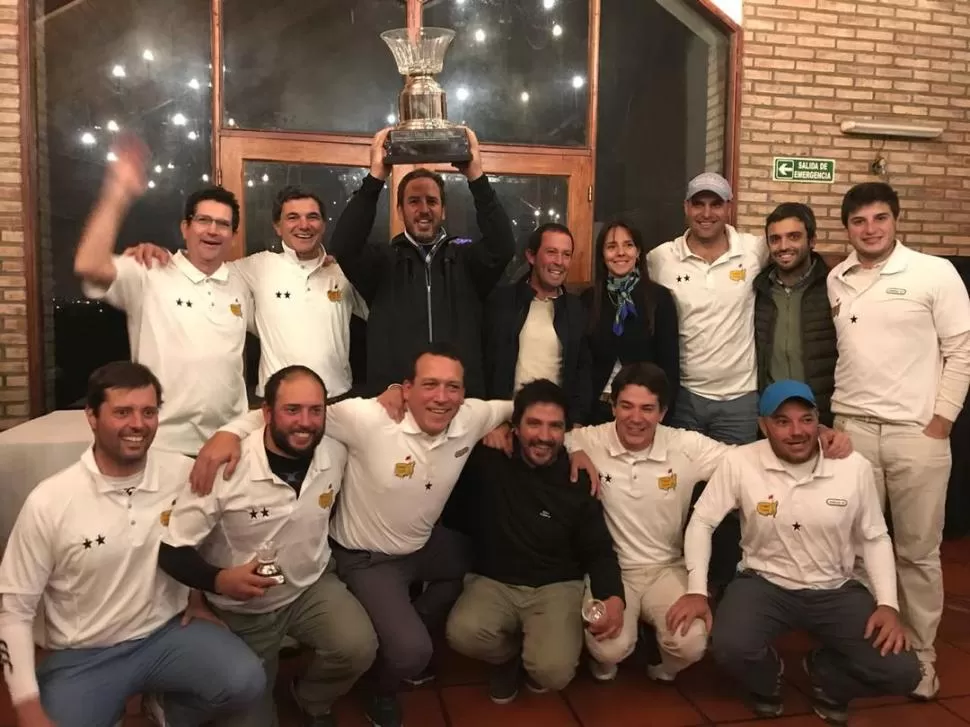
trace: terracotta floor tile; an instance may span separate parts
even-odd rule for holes
[[[928,724],[938,727],[966,727],[966,723],[939,704],[935,703],[918,704],[911,701],[902,705],[882,707],[872,709],[854,710],[850,711],[850,727],[905,727],[924,727]]]
[[[944,574],[944,588],[947,595],[965,598],[970,598],[970,565],[966,562],[947,562]]]
[[[949,564],[953,562],[960,563],[966,563],[970,562],[970,536],[955,540],[947,540],[942,544],[941,553],[943,561]]]
[[[532,727],[581,727],[562,697],[557,694],[536,695],[523,688],[514,702],[506,705],[496,705],[489,700],[486,687],[482,685],[445,687],[441,693],[450,724],[456,727]],[[419,727],[425,727],[420,723],[414,723]]]
[[[938,637],[952,644],[960,642],[970,642],[970,600],[949,596],[945,600],[944,609]]]
[[[799,715],[766,720],[762,719],[731,723],[731,727],[824,727],[825,723],[813,714],[807,715]],[[719,721],[714,724],[721,724]]]
[[[452,650],[445,645],[436,645],[434,655],[434,662],[437,674],[436,682],[443,686],[454,686],[482,684],[487,683],[490,666],[486,663],[466,657]]]
[[[941,683],[939,697],[944,698],[970,695],[970,649],[964,650],[957,648],[946,643],[937,642],[937,662],[936,667]]]
[[[702,662],[691,667],[679,675],[677,681],[677,689],[704,715],[714,723],[728,722],[755,718],[754,713],[747,707],[742,690],[718,669],[709,656]],[[782,693],[786,715],[808,714],[811,709],[807,698],[786,678]],[[796,668],[796,664],[786,664],[786,669],[791,670]]]
[[[636,665],[629,666],[625,664],[620,666],[620,673],[614,682],[599,683],[586,673],[580,674],[565,692],[566,699],[584,727],[642,727],[649,717],[649,724],[654,727],[684,727],[706,723],[706,718],[674,687],[656,684],[647,678],[644,669]]]
[[[960,697],[941,700],[940,703],[943,707],[959,716],[970,724],[970,697]]]

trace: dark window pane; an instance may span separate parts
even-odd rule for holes
[[[398,0],[317,0],[284,0],[270,4],[262,0],[233,0],[224,4],[225,116],[228,124],[246,128],[369,134],[394,121],[403,80],[398,73],[392,55],[379,36],[382,31],[405,26],[404,5]],[[584,0],[434,0],[425,5],[424,25],[455,29],[456,35],[438,78],[448,95],[449,119],[471,125],[483,141],[554,145],[582,145],[586,142],[587,93],[588,3]]]
[[[285,186],[296,186],[317,195],[326,207],[327,226],[324,238],[325,247],[333,232],[336,221],[354,192],[368,172],[366,168],[315,164],[295,164],[279,162],[246,162],[244,169],[245,184],[244,201],[246,228],[246,254],[266,250],[280,251],[281,243],[273,228],[272,212],[274,200],[279,190]],[[378,205],[377,214],[371,236],[374,241],[388,241],[390,227],[387,191],[385,187]]]
[[[517,234],[516,254],[506,270],[503,282],[510,282],[524,273],[527,266],[524,256],[524,250],[529,234],[540,225],[549,222],[556,222],[567,225],[568,177],[535,175],[489,175],[489,179],[512,222]],[[477,239],[479,235],[473,201],[465,177],[459,174],[445,174],[447,198],[446,206],[447,211],[446,227],[450,235]]]
[[[185,196],[211,175],[210,29],[208,0],[86,0],[82,2],[34,2],[37,85],[40,236],[48,335],[47,358],[49,406],[66,407],[83,396],[88,375],[97,365],[129,355],[122,315],[83,300],[73,269],[73,255],[84,222],[96,200],[109,157],[111,141],[119,132],[132,131],[142,137],[152,150],[151,188],[132,208],[119,234],[119,249],[139,241],[153,241],[173,249],[181,244],[179,224]]]
[[[596,226],[621,217],[640,228],[649,247],[681,234],[684,228],[683,198],[687,181],[704,170],[724,173],[724,133],[727,121],[726,98],[729,43],[727,37],[697,12],[690,0],[602,0],[595,219]]]

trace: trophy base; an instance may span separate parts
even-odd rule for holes
[[[401,164],[444,163],[465,163],[471,160],[470,142],[467,134],[463,128],[444,128],[442,129],[392,129],[388,134],[385,146],[385,163],[390,165]]]

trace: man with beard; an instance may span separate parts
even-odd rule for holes
[[[155,447],[194,456],[209,436],[221,425],[246,411],[247,403],[242,357],[248,323],[253,315],[249,292],[243,281],[224,262],[239,222],[239,204],[232,193],[218,186],[193,192],[186,201],[180,229],[187,248],[174,254],[166,265],[148,269],[130,257],[111,255],[123,221],[130,206],[147,190],[146,167],[149,151],[135,138],[126,138],[113,149],[117,159],[108,166],[100,198],[85,227],[75,258],[75,273],[82,278],[84,293],[125,311],[133,360],[151,367],[169,395],[161,414]]]
[[[472,161],[458,168],[467,177],[482,238],[476,242],[450,237],[445,228],[445,186],[441,176],[423,167],[405,174],[397,190],[397,208],[406,230],[388,243],[368,244],[382,190],[392,168],[384,164],[386,129],[378,133],[372,142],[370,172],[339,217],[330,245],[331,251],[370,308],[367,337],[367,389],[375,395],[406,377],[416,353],[431,343],[445,342],[454,348],[465,364],[465,386],[470,397],[485,396],[482,346],[483,304],[515,253],[515,236],[511,224],[483,170],[478,140],[470,130]]]
[[[425,682],[433,650],[431,633],[442,624],[460,591],[468,563],[464,537],[441,524],[440,517],[471,450],[488,433],[511,417],[512,402],[465,399],[462,362],[455,350],[441,343],[419,350],[400,389],[407,410],[401,421],[392,420],[380,399],[349,399],[329,407],[328,435],[346,446],[349,453],[340,504],[334,516],[331,534],[338,573],[369,614],[379,639],[379,654],[369,683],[368,717],[376,727],[401,727],[403,714],[396,696],[403,680]],[[201,491],[220,481],[212,465],[227,463],[227,471],[239,461],[239,438],[257,427],[256,411],[221,429],[201,451],[193,475]],[[417,582],[427,586],[412,600],[411,586]]]
[[[547,379],[560,385],[569,393],[568,424],[584,423],[590,399],[591,363],[585,335],[586,315],[580,298],[564,289],[574,247],[573,235],[566,226],[548,222],[534,230],[528,238],[525,254],[530,271],[514,285],[498,287],[489,298],[485,313],[485,368],[488,397],[498,399],[509,399],[527,383],[534,380]]]
[[[113,362],[98,369],[89,378],[86,413],[95,441],[77,463],[39,484],[28,497],[13,528],[0,569],[0,667],[21,727],[112,727],[122,719],[128,699],[137,694],[153,695],[144,701],[151,718],[159,725],[196,725],[247,706],[263,688],[266,681],[259,661],[245,645],[217,622],[199,593],[192,593],[157,569],[159,545],[172,505],[193,463],[182,455],[150,449],[158,427],[161,384],[145,366],[129,362]],[[50,651],[35,670],[34,620],[41,605],[46,627],[41,645]]]
[[[264,425],[245,439],[239,466],[228,480],[219,476],[211,493],[201,498],[186,492],[171,513],[168,532],[158,557],[162,569],[180,581],[206,592],[215,612],[264,662],[267,686],[258,707],[231,722],[233,726],[265,727],[278,725],[272,695],[278,664],[278,654],[285,635],[314,650],[314,657],[306,672],[291,688],[309,726],[331,727],[337,723],[331,707],[372,664],[377,648],[376,636],[366,612],[337,576],[328,539],[330,518],[340,486],[347,454],[343,446],[324,435],[326,420],[325,387],[319,376],[306,366],[290,366],[277,372],[267,380],[262,414]],[[274,556],[283,576],[283,584],[257,574],[258,559]]]
[[[523,385],[515,397],[512,418],[514,441],[512,455],[481,445],[470,458],[463,487],[477,514],[472,532],[474,566],[448,619],[447,637],[452,649],[494,665],[488,692],[492,701],[503,705],[516,698],[524,669],[527,688],[536,693],[564,689],[574,676],[583,644],[583,614],[584,578],[588,573],[592,598],[602,602],[603,617],[588,624],[592,639],[613,639],[623,626],[624,590],[617,559],[599,501],[590,493],[588,480],[570,481],[570,462],[564,449],[567,397],[563,389],[547,379],[539,379]]]
[[[832,425],[831,402],[837,356],[837,341],[826,289],[826,279],[830,268],[814,250],[816,239],[816,219],[809,205],[789,202],[779,205],[766,219],[766,237],[771,263],[755,278],[755,336],[758,370],[758,387],[761,392],[771,383],[787,379],[803,380],[811,387],[818,403],[820,423]]]
[[[348,395],[353,383],[350,360],[350,326],[352,314],[367,320],[367,306],[322,245],[326,222],[323,201],[313,192],[293,186],[281,188],[274,201],[272,212],[273,226],[281,241],[281,252],[265,250],[227,263],[229,269],[238,274],[253,296],[255,325],[260,342],[260,360],[256,394],[262,397],[268,376],[286,366],[301,364],[313,369],[324,380],[331,403]],[[154,261],[166,266],[172,256],[167,249],[149,243],[143,243],[124,252],[150,268]]]
[[[713,623],[711,649],[717,662],[747,689],[759,717],[776,717],[782,715],[781,678],[785,667],[773,644],[787,630],[805,629],[823,645],[802,662],[811,683],[813,709],[824,721],[846,725],[849,701],[863,696],[908,695],[921,679],[921,669],[899,618],[893,549],[880,507],[870,463],[857,452],[839,461],[826,458],[820,449],[818,415],[813,391],[803,383],[784,379],[769,386],[761,396],[759,424],[767,439],[729,451],[695,506],[684,540],[689,589],[668,612],[668,628],[685,630],[698,618],[711,628],[712,618],[707,595],[707,570],[711,553],[711,532],[727,513],[737,507],[741,512],[743,557],[739,576],[728,586]],[[856,550],[861,549],[872,583],[872,593],[852,576]]]

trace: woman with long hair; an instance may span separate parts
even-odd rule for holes
[[[675,303],[669,290],[649,279],[645,262],[645,251],[640,231],[623,221],[614,221],[604,226],[597,237],[594,253],[594,283],[582,296],[588,312],[588,339],[592,360],[592,390],[594,398],[588,410],[591,414],[590,425],[612,420],[609,392],[613,377],[622,365],[646,361],[654,363],[663,369],[673,389],[671,401],[675,401],[680,379],[678,323]]]

